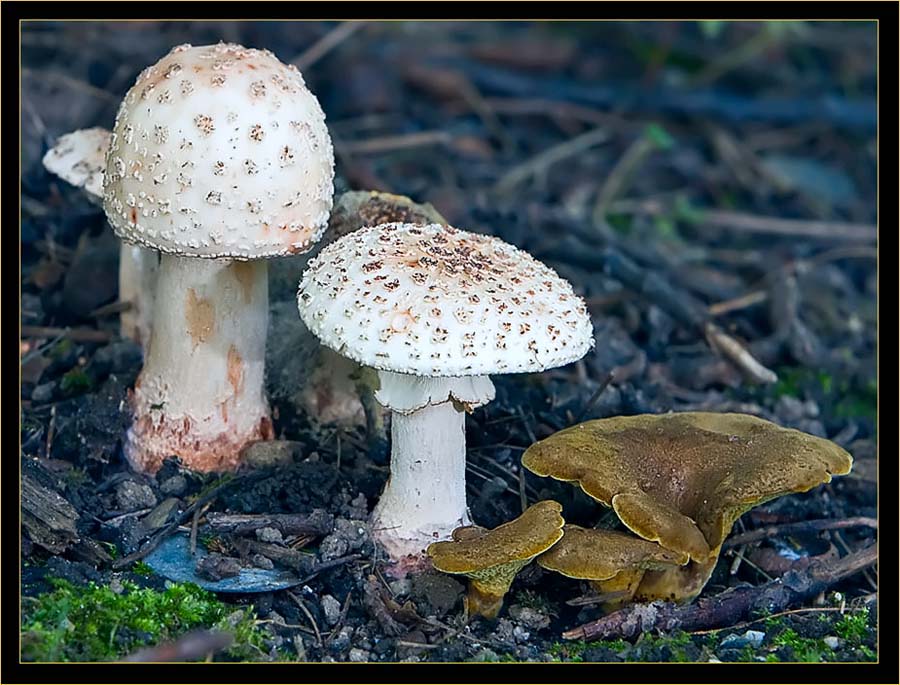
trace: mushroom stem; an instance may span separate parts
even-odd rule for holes
[[[121,335],[140,344],[146,353],[150,338],[154,297],[159,261],[159,255],[157,251],[133,245],[123,244],[120,251],[119,284],[119,301],[131,303],[131,308],[121,312],[120,319]]]
[[[371,517],[374,536],[385,548],[392,559],[398,560],[408,555],[421,555],[429,543],[450,538],[453,529],[472,524],[466,504],[464,412],[456,408],[452,402],[447,401],[434,406],[430,405],[408,414],[393,412],[391,430],[392,446],[390,479]]]
[[[154,474],[167,456],[178,455],[186,467],[199,471],[224,471],[237,467],[240,450],[251,441],[271,438],[273,433],[268,404],[264,392],[264,362],[268,317],[267,297],[268,293],[267,268],[265,261],[193,259],[163,254],[160,262],[151,335],[144,368],[138,378],[131,399],[134,421],[126,437],[125,454],[134,469]]]

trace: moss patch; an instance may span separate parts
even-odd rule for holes
[[[235,635],[234,646],[224,653],[230,659],[245,659],[267,654],[263,647],[263,635],[255,625],[255,618],[249,611],[235,617],[235,609],[217,600],[214,595],[192,584],[175,584],[161,592],[125,582],[120,593],[92,583],[83,588],[59,579],[51,579],[54,590],[40,596],[25,606],[22,628],[22,659],[33,661],[102,661],[115,660],[139,648],[174,639],[190,630],[205,628],[227,630]]]

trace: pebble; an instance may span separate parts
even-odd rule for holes
[[[261,554],[255,554],[250,557],[251,562],[257,567],[267,570],[271,570],[274,568],[274,564],[271,559]]]
[[[725,637],[720,643],[720,647],[725,648],[739,649],[749,645],[754,648],[760,647],[765,637],[765,633],[760,631],[753,630],[749,630],[741,635],[735,634],[731,634]]]
[[[54,381],[41,384],[35,387],[31,395],[32,402],[41,403],[52,400],[57,383]]]
[[[290,465],[301,452],[302,444],[294,441],[271,440],[273,441],[261,441],[249,444],[241,453],[241,461],[244,466],[261,469]]]
[[[141,509],[153,507],[157,504],[157,499],[152,489],[147,485],[130,480],[126,480],[118,484],[116,488],[116,496],[119,509],[125,512],[129,512]]]
[[[331,595],[330,594],[322,596],[321,600],[321,605],[327,623],[331,626],[333,626],[337,624],[340,618],[341,610],[341,605],[339,601]]]
[[[836,649],[840,646],[840,642],[841,642],[839,638],[835,636],[827,636],[823,638],[823,642],[832,650]]]
[[[186,478],[182,475],[178,474],[163,481],[160,486],[161,492],[166,495],[179,496],[184,493],[187,486]]]
[[[509,607],[509,616],[527,628],[534,630],[539,630],[550,626],[550,617],[533,608],[517,604],[514,604]]]
[[[349,661],[358,663],[362,662],[366,662],[370,660],[370,653],[366,650],[355,648],[351,648],[349,652]]]
[[[255,533],[258,540],[267,543],[283,543],[283,537],[281,531],[273,527],[267,527],[256,529]]]

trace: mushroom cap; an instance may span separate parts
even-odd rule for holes
[[[102,195],[102,183],[106,157],[111,137],[111,131],[98,127],[78,130],[61,136],[53,147],[44,156],[42,162],[46,169],[74,186],[82,188],[93,198],[99,199]]]
[[[568,428],[530,446],[521,459],[524,466],[538,475],[577,482],[588,495],[614,509],[623,524],[645,539],[659,542],[665,548],[689,554],[691,559],[702,563],[714,558],[736,519],[752,507],[785,494],[804,492],[850,470],[853,458],[835,443],[749,415],[688,412],[663,415],[643,415],[593,420]]]
[[[566,523],[562,540],[537,558],[538,565],[568,577],[589,580],[608,580],[623,572],[635,570],[663,569],[685,565],[689,559],[687,554],[666,549],[656,543],[617,531],[584,528]]]
[[[332,202],[334,166],[333,149],[322,109],[295,66],[283,64],[269,51],[221,43],[207,46],[178,45],[157,63],[145,69],[125,96],[117,115],[105,167],[104,208],[115,233],[123,240],[173,254],[196,257],[250,259],[300,253],[309,250],[324,232]]]
[[[465,376],[538,371],[580,359],[593,344],[592,325],[584,303],[567,281],[525,252],[494,237],[472,233],[439,224],[419,225],[393,223],[364,228],[345,236],[323,249],[310,263],[300,283],[297,302],[302,320],[325,345],[356,361],[381,370],[425,376]]]
[[[453,540],[433,543],[426,549],[435,568],[446,573],[479,576],[489,569],[511,565],[517,566],[513,575],[526,563],[551,547],[562,538],[564,521],[561,515],[562,507],[557,501],[545,500],[532,505],[519,517],[490,530],[474,526],[465,526],[453,532]]]
[[[402,223],[424,225],[435,223],[447,224],[446,219],[429,203],[416,203],[410,197],[383,192],[362,190],[364,191],[348,191],[337,197],[329,220],[329,235],[332,240],[367,226],[373,226],[390,223]]]

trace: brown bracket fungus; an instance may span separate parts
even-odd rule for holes
[[[263,383],[268,314],[267,258],[305,252],[313,246],[325,229],[332,202],[333,150],[321,107],[296,68],[280,62],[271,52],[222,43],[210,46],[181,45],[141,73],[119,107],[107,157],[104,181],[104,208],[115,233],[125,241],[162,252],[149,349],[132,397],[134,420],[126,438],[125,453],[134,469],[153,473],[168,455],[179,455],[187,467],[201,472],[236,468],[240,449],[249,442],[272,437],[272,426]]]
[[[43,158],[43,164],[46,169],[74,186],[82,188],[89,199],[98,204],[102,202],[105,161],[112,132],[99,127],[75,131],[61,136]],[[130,307],[120,314],[121,336],[135,341],[145,347],[149,340],[152,317],[153,297],[159,258],[156,251],[133,245],[123,244],[120,251],[119,278],[119,301],[129,303]]]
[[[754,506],[786,494],[805,492],[851,470],[852,456],[831,441],[786,428],[750,415],[689,412],[660,415],[644,415],[593,420],[565,429],[529,447],[521,458],[524,466],[536,474],[578,483],[587,494],[613,509],[625,525],[636,534],[667,549],[688,555],[691,561],[687,566],[646,572],[635,596],[687,600],[699,593],[713,571],[722,543],[739,517]]]
[[[464,413],[488,402],[495,396],[489,374],[539,371],[581,359],[593,343],[591,322],[584,303],[568,282],[528,254],[496,238],[434,224],[423,226],[395,223],[361,229],[329,245],[312,261],[299,286],[298,305],[302,320],[324,344],[343,355],[379,371],[380,386],[375,399],[392,410],[391,476],[372,517],[373,534],[394,561],[416,562],[430,542],[448,538],[452,530],[471,523],[466,503]]]
[[[453,532],[453,541],[434,542],[426,549],[435,569],[447,573],[465,575],[470,581],[468,593],[464,601],[467,616],[481,615],[489,619],[495,618],[501,609],[504,597],[518,572],[533,559],[555,545],[564,535],[560,504],[549,499],[532,505],[520,517],[490,530],[475,526],[459,528]]]
[[[626,533],[616,531],[584,528],[571,524],[566,524],[563,539],[535,560],[541,567],[571,578],[589,580],[600,593],[608,597],[603,608],[613,609],[633,598],[646,572],[653,570],[669,570],[683,566],[689,562],[689,554],[665,549],[658,544]]]

